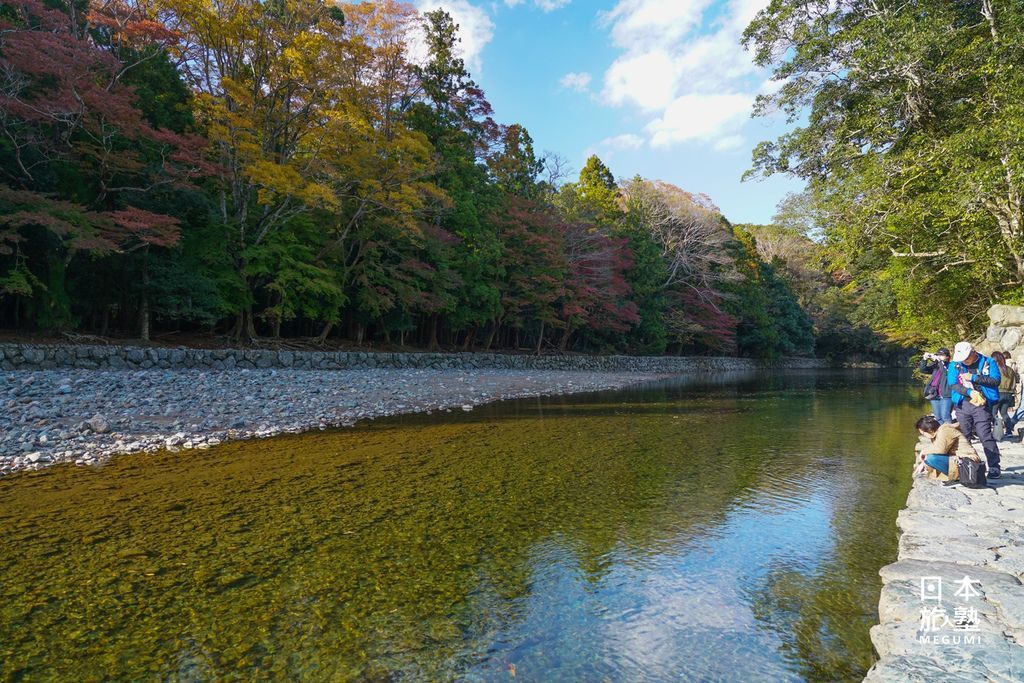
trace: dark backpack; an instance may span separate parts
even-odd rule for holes
[[[978,489],[987,487],[987,476],[985,467],[983,463],[969,458],[961,457],[958,460],[959,480],[962,485],[968,488]]]
[[[942,363],[938,363],[926,380],[923,389],[923,396],[925,400],[935,400],[941,398],[937,387],[932,386],[932,383],[935,378],[936,373],[945,372],[946,370]],[[940,385],[941,383],[941,376],[940,378]]]

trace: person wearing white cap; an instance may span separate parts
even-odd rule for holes
[[[969,439],[973,436],[978,437],[985,452],[989,479],[1000,478],[1000,452],[992,431],[992,416],[990,406],[999,400],[1000,370],[994,360],[977,352],[969,342],[963,341],[955,345],[948,371],[947,381],[950,387],[957,419],[962,433]]]

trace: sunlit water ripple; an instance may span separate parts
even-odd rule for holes
[[[528,680],[857,680],[873,662],[868,629],[876,619],[880,567],[896,556],[895,518],[909,488],[907,455],[921,403],[902,379],[874,373],[804,373],[665,383],[621,392],[498,404],[468,414],[395,418],[352,429],[228,445],[204,452],[129,456],[98,470],[63,468],[0,479],[0,573],[0,679],[132,679],[205,680],[268,678],[310,680]]]

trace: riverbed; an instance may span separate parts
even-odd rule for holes
[[[0,374],[0,476],[17,471],[42,469],[58,463],[99,464],[113,456],[147,451],[205,449],[225,442],[352,425],[359,421],[405,413],[471,410],[477,405],[497,400],[617,388],[668,375],[651,372],[623,372],[493,369],[358,369],[336,370],[248,369],[221,371],[187,368],[112,370],[65,368],[20,370]]]
[[[224,678],[322,680],[662,680],[859,680],[874,661],[868,630],[878,620],[879,568],[896,559],[896,516],[910,488],[908,453],[914,442],[912,422],[923,410],[912,387],[886,374],[861,371],[767,374],[660,382],[623,390],[495,403],[462,412],[387,418],[343,429],[220,445],[203,451],[142,453],[95,467],[62,466],[0,478],[0,573],[0,678],[219,680]]]

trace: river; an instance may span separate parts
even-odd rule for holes
[[[925,411],[914,387],[886,372],[854,371],[746,375],[671,381],[611,392],[492,404],[470,412],[386,419],[353,428],[224,445],[207,451],[131,455],[94,469],[65,466],[0,479],[0,679],[219,680],[223,679],[358,680],[858,680],[874,660],[867,630],[877,621],[878,569],[896,557],[895,518],[909,491],[914,419]]]

